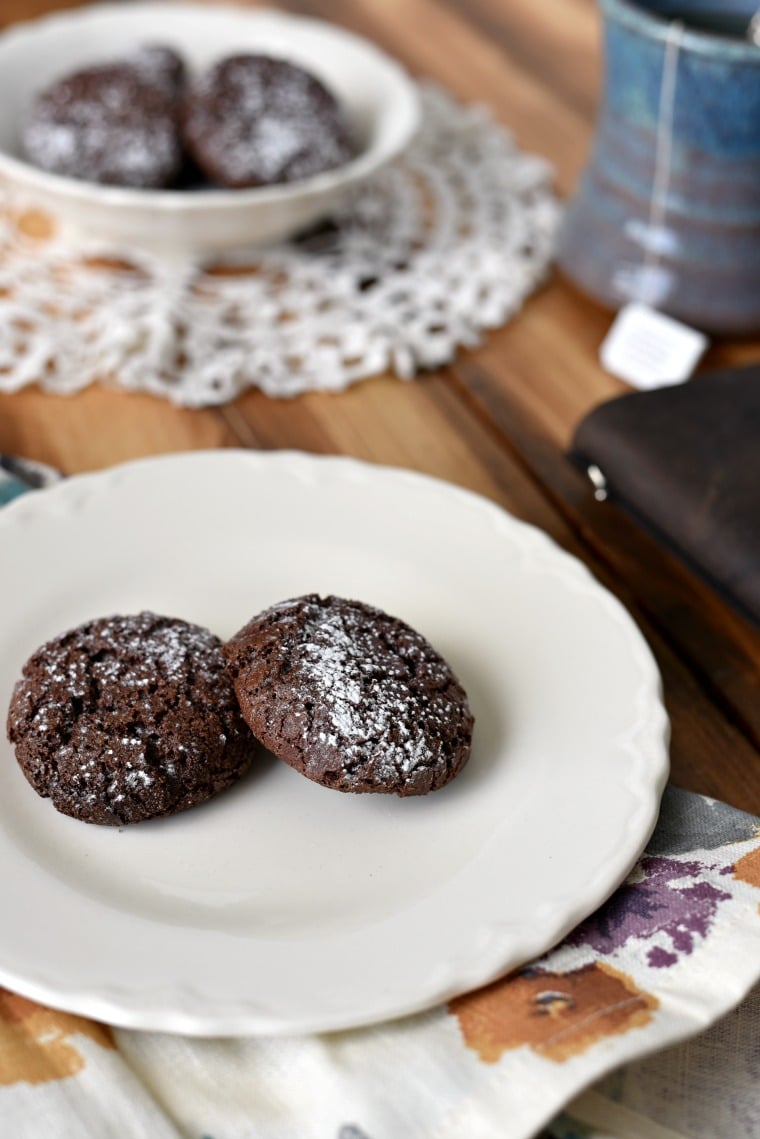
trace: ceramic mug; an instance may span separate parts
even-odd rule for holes
[[[641,300],[708,332],[742,333],[760,330],[760,48],[743,37],[760,0],[639,0],[599,0],[604,23],[605,80],[592,155],[568,210],[560,238],[559,263],[565,274],[586,292],[615,309],[630,300]]]

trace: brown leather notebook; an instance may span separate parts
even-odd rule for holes
[[[603,495],[605,489],[745,613],[760,623],[760,364],[744,368],[708,374],[678,386],[627,395],[602,404],[585,417],[575,432],[570,455],[587,469]]]

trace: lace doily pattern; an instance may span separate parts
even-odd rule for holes
[[[101,380],[164,396],[182,406],[222,404],[252,386],[274,396],[292,396],[308,390],[340,390],[360,379],[391,370],[401,378],[450,362],[459,346],[475,346],[483,330],[503,325],[545,277],[552,254],[559,213],[548,163],[521,152],[483,108],[462,106],[438,88],[422,85],[423,125],[417,140],[405,157],[360,188],[331,221],[285,245],[245,253],[211,264],[66,241],[52,222],[0,193],[0,391],[13,391],[33,383],[62,394]]]

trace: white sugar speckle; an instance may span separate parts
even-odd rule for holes
[[[180,159],[180,148],[170,100],[148,91],[139,71],[133,68],[111,65],[89,69],[90,78],[84,82],[76,76],[66,77],[41,94],[31,112],[23,133],[24,148],[29,159],[43,169],[67,176],[140,187],[161,186],[177,171]]]
[[[207,153],[212,149],[214,157],[232,184],[268,184],[308,177],[346,162],[353,156],[347,122],[333,97],[308,73],[283,61],[243,56],[225,60],[205,73],[196,83],[189,104],[188,126],[191,138],[202,139]]]
[[[197,726],[197,715],[188,716],[183,744],[176,741],[185,707],[202,710],[208,703],[210,722],[216,725],[210,744],[221,753],[238,730],[239,714],[217,637],[201,627],[146,612],[137,615],[99,619],[63,634],[41,647],[26,664],[21,684],[19,724],[50,747],[51,780],[85,791],[118,803],[166,778],[177,778],[176,756],[203,758],[201,747],[192,732]],[[200,735],[205,749],[207,738],[200,724]]]
[[[357,766],[356,782],[366,779],[367,771],[361,767],[370,757],[375,777],[391,780],[411,775],[418,766],[430,766],[440,758],[441,741],[452,704],[442,693],[450,677],[447,666],[421,637],[412,633],[392,645],[362,609],[312,604],[307,613],[303,641],[297,647],[292,673],[307,682],[303,692],[325,711],[329,728],[320,727],[316,736],[320,744],[339,750],[350,783],[352,762]],[[433,683],[427,692],[425,683],[417,683],[417,670],[421,668]]]

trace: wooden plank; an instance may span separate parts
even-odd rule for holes
[[[496,44],[508,59],[517,61],[524,70],[539,76],[560,102],[572,106],[577,113],[590,121],[594,118],[598,92],[601,86],[601,31],[599,9],[586,0],[510,0],[444,0],[487,40]]]
[[[85,0],[4,0],[0,9],[0,26],[7,25],[20,21],[30,20],[55,10],[79,7]]]
[[[321,15],[368,36],[397,57],[418,77],[437,79],[460,99],[487,104],[497,118],[507,126],[523,148],[550,158],[557,168],[559,188],[568,193],[582,168],[590,137],[590,121],[554,93],[543,75],[531,72],[519,58],[506,56],[500,43],[493,42],[456,11],[435,0],[328,0],[296,0],[287,4],[288,9],[316,16]],[[594,81],[596,70],[593,30],[586,49],[590,86]]]
[[[476,354],[463,353],[450,369],[463,395],[501,434],[504,442],[549,493],[580,541],[626,582],[644,611],[690,665],[711,698],[719,700],[755,743],[760,745],[760,705],[757,700],[757,680],[760,669],[760,632],[728,607],[672,555],[613,506],[595,504],[586,481],[563,457],[575,423],[596,403],[625,389],[602,372],[595,358],[595,345],[608,318],[564,285],[556,283],[532,303],[515,323],[492,337]],[[576,336],[562,335],[561,329],[577,328]]]
[[[135,393],[121,393],[96,385],[69,397],[52,396],[32,388],[13,395],[0,395],[0,452],[44,461],[69,474],[105,467],[133,458],[167,452],[225,446],[237,443],[237,438],[217,411],[180,409],[159,398]]]

